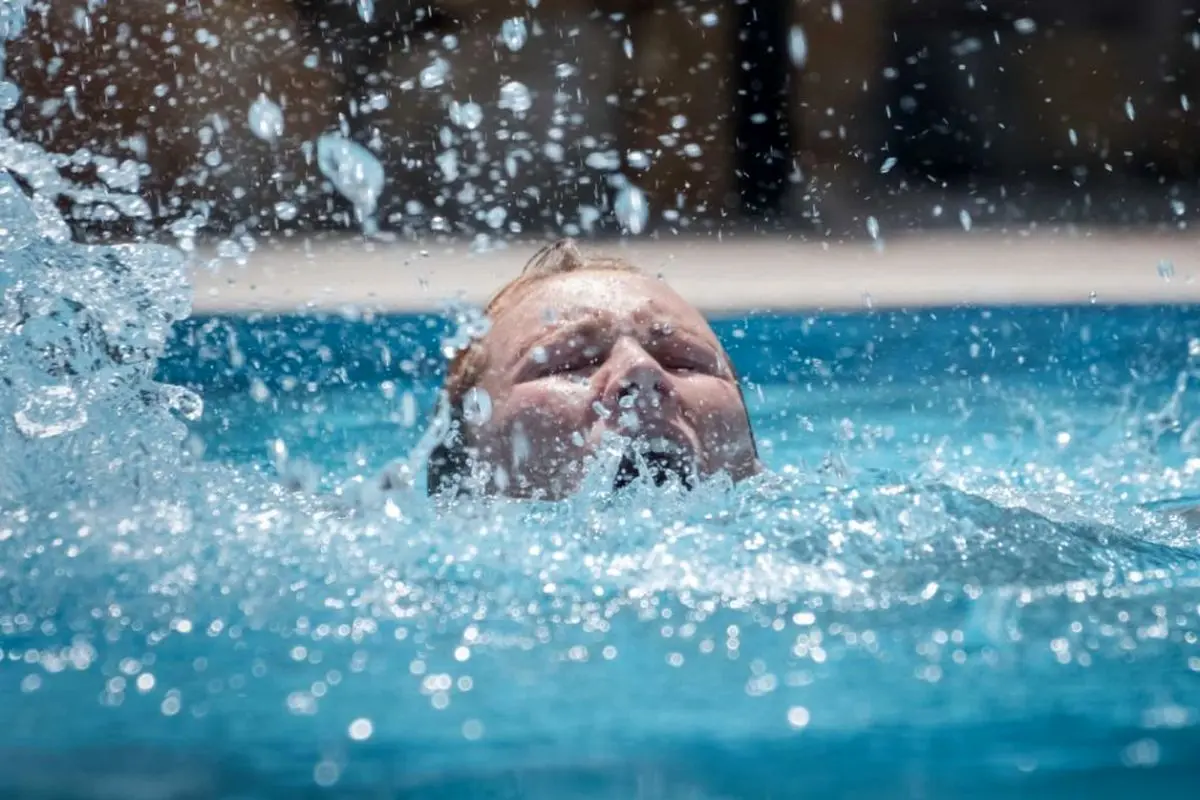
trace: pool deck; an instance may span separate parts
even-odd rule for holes
[[[868,241],[838,243],[743,235],[673,238],[668,240],[630,239],[583,244],[590,251],[623,255],[649,271],[660,273],[689,300],[709,313],[755,310],[941,306],[963,304],[1200,303],[1200,232],[1059,231],[1002,233],[977,230],[916,234],[879,243]],[[428,312],[454,296],[479,304],[521,268],[538,243],[516,243],[484,253],[472,253],[469,241],[452,244],[386,244],[344,240],[274,245],[252,254],[245,265],[198,266],[193,270],[196,313],[240,313],[356,309],[390,312]]]

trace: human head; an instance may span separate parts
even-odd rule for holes
[[[558,499],[577,489],[587,461],[608,434],[618,434],[630,447],[618,470],[618,485],[646,470],[659,483],[673,476],[690,485],[695,479],[723,471],[736,481],[760,471],[757,451],[740,384],[728,356],[702,315],[668,286],[620,258],[585,257],[571,240],[562,240],[539,250],[516,279],[501,288],[484,309],[489,329],[453,358],[443,387],[443,412],[448,412],[448,431],[430,456],[428,471],[429,494],[459,491],[472,482],[487,493]]]

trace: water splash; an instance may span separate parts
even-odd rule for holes
[[[16,142],[0,131],[0,315],[0,452],[20,469],[0,469],[0,504],[27,508],[68,506],[100,497],[116,498],[161,480],[181,463],[185,426],[173,415],[195,416],[201,400],[184,388],[161,385],[152,379],[156,359],[163,351],[173,322],[189,313],[189,302],[182,255],[169,248],[147,245],[87,246],[74,243],[55,203],[62,197],[84,206],[101,206],[136,218],[149,215],[145,202],[137,196],[137,171],[131,164],[82,152],[71,158],[47,154],[32,144]],[[23,25],[25,2],[0,2],[0,31],[6,39],[18,35]],[[61,175],[61,166],[94,164],[101,186],[75,185]]]
[[[601,451],[589,475],[592,489],[562,504],[429,501],[415,490],[422,456],[447,422],[444,411],[386,484],[353,479],[330,495],[292,492],[253,470],[189,464],[181,446],[200,398],[153,380],[154,363],[174,322],[189,311],[182,256],[149,246],[89,247],[73,243],[54,203],[63,196],[137,212],[136,176],[121,163],[87,159],[107,170],[100,187],[76,187],[60,177],[61,158],[0,138],[0,260],[0,453],[21,469],[0,471],[0,649],[13,680],[0,685],[0,752],[13,767],[0,776],[0,794],[21,786],[56,795],[89,763],[70,748],[107,741],[99,776],[126,791],[256,792],[266,784],[413,789],[476,788],[551,774],[551,786],[618,773],[662,780],[663,795],[719,796],[730,780],[710,767],[713,749],[771,753],[742,774],[786,783],[757,794],[795,797],[829,771],[827,763],[796,768],[817,735],[825,743],[900,729],[904,739],[975,732],[960,748],[987,768],[998,747],[978,729],[1006,720],[1004,753],[1021,744],[1054,765],[1072,755],[1045,743],[1049,724],[1069,714],[1075,728],[1125,737],[1120,747],[1097,748],[1112,760],[1136,743],[1197,704],[1188,639],[1197,627],[1194,534],[1149,512],[1111,510],[1099,492],[1072,497],[1055,467],[1022,462],[1011,485],[981,489],[963,464],[931,446],[929,472],[960,484],[856,469],[835,458],[815,469],[802,465],[734,487],[717,477],[689,493],[640,481],[611,492],[621,447]],[[325,141],[323,173],[357,207],[374,211],[384,180],[369,151],[337,137]],[[126,747],[129,741],[175,742],[255,770],[225,772]],[[440,355],[451,357],[488,329],[477,308],[461,308]],[[613,208],[624,229],[638,234],[649,220],[645,194],[625,183]],[[1149,425],[1159,438],[1187,425],[1187,379]],[[33,742],[50,743],[59,760],[6,757]],[[268,406],[285,393],[258,380],[248,392]],[[1141,743],[1128,756],[1137,764],[1169,755]],[[300,463],[280,444],[271,450],[282,470]],[[14,4],[0,4],[0,29],[9,30]],[[647,783],[635,781],[614,796],[645,794]],[[470,415],[489,414],[489,402],[473,397]],[[312,475],[300,475],[293,488],[316,489]],[[896,747],[857,747],[855,757]],[[1171,696],[1143,697],[1146,684]]]

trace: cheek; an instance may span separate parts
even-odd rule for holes
[[[552,459],[558,454],[567,454],[577,450],[586,436],[591,423],[590,408],[590,393],[586,387],[572,386],[557,388],[530,387],[526,390],[519,389],[512,392],[496,410],[491,427],[504,452],[503,456],[515,466],[519,466],[530,460],[536,462]]]
[[[707,382],[689,388],[684,398],[685,415],[702,441],[710,443],[722,442],[749,437],[749,431],[746,412],[736,388],[723,382]]]

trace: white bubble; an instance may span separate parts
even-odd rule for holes
[[[348,734],[351,739],[355,741],[364,741],[370,738],[373,734],[373,724],[371,720],[366,718],[359,718],[350,723],[348,730]]]
[[[1026,17],[1015,20],[1013,24],[1014,29],[1020,34],[1027,35],[1034,33],[1037,29],[1037,24],[1033,19]]]
[[[843,9],[841,4],[838,0],[834,0],[831,5],[830,9],[831,17],[834,21],[839,23],[843,21]]]
[[[809,710],[802,706],[793,706],[787,710],[787,719],[790,726],[796,729],[800,729],[805,728],[809,723],[811,718]]]
[[[866,222],[867,231],[871,238],[877,240],[880,234],[880,227],[878,221],[874,216],[869,216]]]
[[[891,171],[895,166],[897,162],[897,158],[893,157],[888,157],[882,164],[880,168],[880,173],[885,174]]]
[[[375,9],[374,4],[374,0],[357,0],[356,4],[358,15],[362,21],[369,24],[373,21]]]
[[[960,223],[965,231],[969,232],[972,228],[973,221],[970,213],[965,209],[961,209],[959,215]]]

